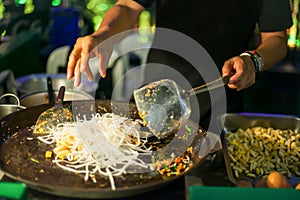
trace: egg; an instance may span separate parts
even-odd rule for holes
[[[255,185],[256,188],[264,188],[268,187],[267,184],[267,180],[266,179],[262,179],[258,181]]]
[[[239,180],[236,186],[239,187],[253,188],[253,186],[251,182],[249,181],[241,180],[240,182]]]
[[[279,172],[272,172],[268,175],[267,180],[267,186],[270,188],[286,188],[288,184],[287,185],[287,181],[285,177]]]

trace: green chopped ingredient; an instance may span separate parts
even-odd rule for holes
[[[193,129],[192,131],[192,127],[191,129],[188,125],[185,125],[185,129],[189,132],[187,133],[192,133]]]
[[[38,164],[40,162],[38,160],[34,158],[30,158],[30,160]]]
[[[155,162],[156,160],[154,156],[152,156],[151,159],[152,162]]]

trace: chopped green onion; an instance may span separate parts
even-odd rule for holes
[[[185,125],[185,129],[189,132],[187,133],[192,133],[193,130],[187,125]]]
[[[31,158],[30,159],[30,160],[38,164],[39,162],[37,159]]]

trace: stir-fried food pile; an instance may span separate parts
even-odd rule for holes
[[[231,162],[231,166],[237,179],[241,175],[245,175],[252,178],[268,176],[271,172],[276,171],[286,175],[289,179],[294,174],[300,177],[300,134],[292,130],[284,130],[271,128],[257,127],[245,129],[239,129],[235,132],[229,132],[226,135],[226,140],[228,148],[228,152]]]
[[[147,145],[148,139],[142,136],[140,129],[142,124],[142,120],[133,120],[113,113],[97,114],[90,119],[78,120],[75,122],[59,124],[56,128],[51,129],[49,134],[38,136],[38,139],[44,143],[51,145],[55,144],[55,148],[45,152],[45,158],[50,159],[60,167],[66,170],[79,174],[83,174],[86,181],[91,180],[96,183],[98,174],[108,177],[112,190],[116,189],[114,178],[124,174],[140,172],[150,172],[158,169],[163,176],[167,174],[161,171],[170,165],[170,168],[176,169],[176,173],[169,174],[167,175],[179,175],[189,168],[190,159],[188,154],[178,158],[173,158],[167,161],[162,161],[163,165],[156,165],[151,156],[152,150],[151,145]],[[174,161],[176,161],[176,167],[174,167]]]
[[[140,152],[149,153],[152,151],[144,146],[148,139],[142,139],[139,135],[139,123],[112,113],[107,113],[102,115],[97,114],[90,120],[82,120],[72,123],[60,124],[47,135],[40,136],[37,138],[45,143],[51,144],[55,143],[56,147],[53,150],[54,154],[54,162],[62,168],[72,172],[85,174],[85,180],[91,179],[96,183],[95,174],[98,173],[109,177],[112,189],[115,189],[115,186],[113,177],[121,175],[128,172],[128,168],[134,166],[138,167],[149,168],[149,163],[146,163],[139,158],[138,157]],[[83,139],[89,143],[87,144],[83,144],[81,139],[80,132],[84,133],[84,136],[91,137]],[[91,138],[95,133],[102,138]],[[45,156],[49,158],[52,152],[48,151]]]
[[[190,161],[190,157],[193,153],[193,148],[191,147],[189,147],[186,153],[181,156],[176,158],[174,155],[171,155],[171,158],[161,161],[158,160],[158,161],[153,160],[155,168],[158,169],[159,173],[162,175],[171,176],[175,175],[179,175],[184,172],[186,172],[189,168]]]

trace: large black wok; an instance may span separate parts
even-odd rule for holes
[[[0,169],[10,178],[16,181],[22,182],[32,189],[51,194],[68,197],[87,198],[112,198],[123,197],[142,193],[154,189],[180,177],[194,168],[200,165],[205,158],[198,158],[199,151],[204,145],[205,132],[193,121],[187,121],[188,129],[185,125],[178,131],[178,135],[184,135],[190,132],[185,138],[189,137],[190,143],[194,150],[191,156],[190,168],[186,172],[176,176],[164,177],[156,172],[147,173],[127,174],[121,177],[115,179],[117,190],[112,190],[110,186],[109,181],[105,176],[96,184],[91,181],[84,182],[83,176],[63,170],[51,162],[51,159],[45,159],[44,152],[51,149],[46,145],[34,138],[32,132],[32,127],[40,113],[54,105],[52,104],[44,104],[15,112],[0,119]],[[133,118],[138,118],[138,116],[135,105],[130,103],[114,102],[113,105],[110,101],[100,100],[94,101],[78,101],[78,103],[64,102],[64,105],[72,107],[73,112],[89,115],[91,111],[100,112],[113,112],[126,115]],[[149,141],[161,148],[173,138],[167,138],[163,140],[153,139],[149,138]],[[182,146],[179,139],[178,144]],[[177,151],[175,147],[172,151]]]

